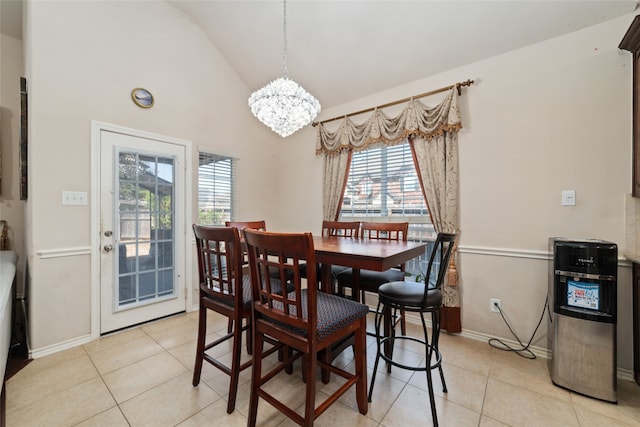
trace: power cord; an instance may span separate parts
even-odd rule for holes
[[[520,344],[521,348],[514,348],[497,338],[491,338],[488,340],[488,344],[497,349],[505,351],[512,351],[520,356],[531,360],[536,359],[536,356],[529,348],[538,329],[543,320],[545,311],[548,305],[548,295],[547,295],[541,315],[537,325],[527,344],[523,344],[522,342],[513,330],[503,313],[501,306],[497,304],[495,304],[503,320],[512,334]]]

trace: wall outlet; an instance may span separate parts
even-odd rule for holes
[[[500,299],[492,298],[490,300],[490,311],[493,312],[498,313],[501,311],[497,308],[499,307],[502,308]]]

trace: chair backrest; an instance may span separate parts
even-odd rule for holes
[[[408,230],[409,222],[361,222],[360,237],[369,239],[380,240],[384,240],[407,241],[408,235]]]
[[[359,237],[360,221],[330,221],[324,220],[322,226],[322,235],[326,237],[334,236],[339,237],[344,237],[355,238]]]
[[[266,229],[266,223],[263,219],[258,221],[226,221],[225,224],[226,227],[235,227],[240,230],[244,230],[246,228],[265,231]]]
[[[316,286],[303,287],[303,281],[298,267],[306,261],[306,275],[308,283],[316,283],[316,264],[312,233],[271,233],[246,228],[244,234],[249,258],[254,314],[258,318],[266,317],[287,326],[289,330],[300,331],[299,335],[311,337],[310,333],[317,329],[316,300]],[[280,285],[288,281],[288,286]]]
[[[441,233],[438,234],[430,255],[426,274],[424,279],[425,281],[425,288],[424,301],[426,304],[428,292],[435,289],[440,290],[449,267],[449,263],[454,247],[457,235],[453,233]],[[433,268],[437,268],[435,280],[432,287],[430,279]]]
[[[240,307],[242,303],[242,249],[238,229],[231,227],[210,227],[193,224],[193,228],[196,241],[198,264],[198,272],[200,289],[210,297],[225,304]]]
[[[399,241],[407,241],[408,237],[408,230],[409,222],[361,222],[360,237],[362,238],[376,240]],[[402,271],[405,271],[405,264],[403,263],[396,267]]]

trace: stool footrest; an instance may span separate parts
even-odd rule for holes
[[[429,367],[411,366],[405,365],[393,360],[392,355],[390,356],[385,355],[384,352],[380,352],[380,358],[392,365],[400,368],[415,371],[420,371],[424,372],[428,369],[435,369],[440,367],[442,362],[442,358],[441,354],[437,348],[430,344],[428,344],[423,340],[409,336],[396,336],[392,337],[385,337],[380,339],[380,346],[383,347],[384,343],[389,342],[391,343],[391,348],[393,348],[395,340],[404,340],[417,342],[426,346],[428,350],[426,355],[432,355],[432,360],[435,355],[435,360]]]

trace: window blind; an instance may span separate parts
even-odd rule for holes
[[[234,159],[227,157],[204,152],[200,152],[199,157],[198,180],[198,223],[205,225],[224,225],[224,222],[232,220],[234,211],[235,191],[235,170]]]

